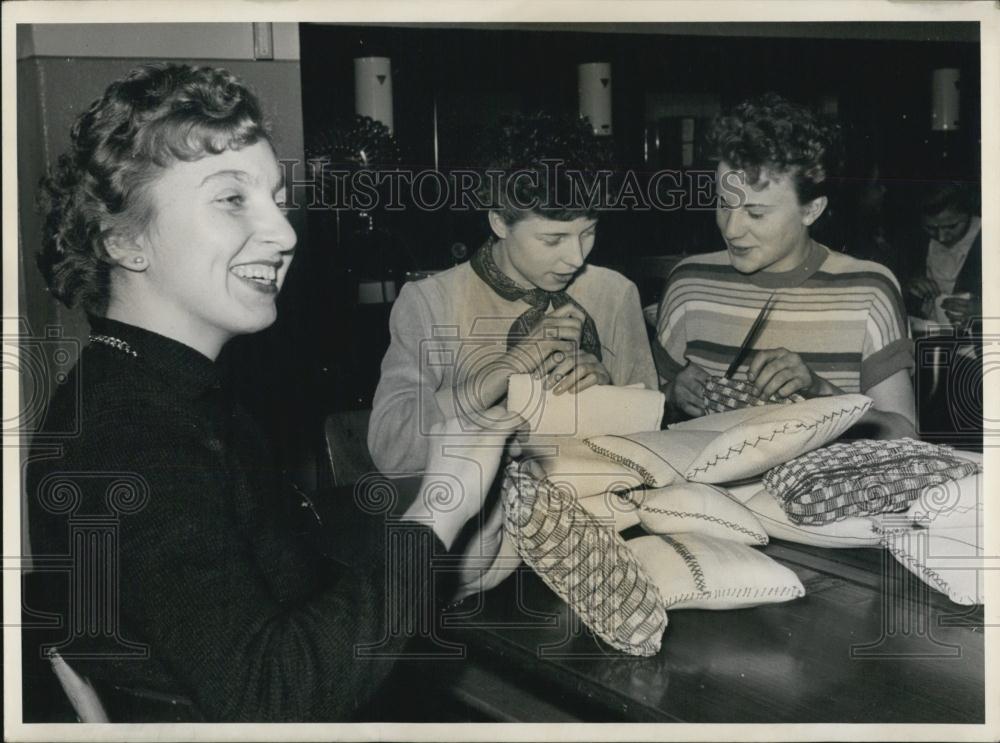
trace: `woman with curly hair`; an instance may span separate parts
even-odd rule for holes
[[[380,381],[375,396],[368,440],[373,460],[382,472],[411,472],[423,466],[429,446],[428,427],[454,414],[474,422],[506,395],[508,377],[515,373],[532,373],[544,379],[544,386],[557,394],[576,393],[598,384],[627,385],[637,383],[656,389],[656,375],[636,286],[616,271],[586,264],[596,238],[598,209],[582,195],[604,168],[600,145],[585,121],[537,115],[517,118],[493,131],[479,202],[487,206],[491,236],[468,263],[404,287],[390,315],[391,344],[383,360]]]
[[[813,396],[860,392],[874,399],[872,421],[882,436],[913,435],[914,403],[910,372],[914,361],[902,298],[896,279],[886,267],[829,250],[810,237],[810,228],[825,210],[837,143],[836,127],[824,122],[806,108],[772,94],[743,103],[715,122],[711,138],[718,156],[716,221],[727,248],[723,251],[690,257],[680,262],[671,275],[659,310],[657,362],[673,412],[693,416],[704,415],[703,388],[709,377],[724,374],[761,308],[773,294],[772,309],[747,361],[734,376],[750,382],[760,397]]]
[[[263,436],[227,386],[215,360],[228,339],[267,328],[276,318],[276,300],[293,256],[297,237],[285,217],[282,173],[253,93],[225,69],[149,64],[113,83],[74,123],[70,150],[46,184],[48,214],[40,265],[56,298],[88,310],[93,332],[78,364],[53,400],[27,478],[33,552],[36,559],[71,555],[77,560],[70,585],[47,592],[54,608],[74,631],[71,662],[111,694],[188,700],[187,710],[165,704],[167,719],[247,720],[349,720],[371,696],[416,628],[407,618],[433,609],[433,595],[449,599],[487,585],[477,566],[490,566],[499,546],[499,508],[469,543],[476,559],[447,592],[434,592],[430,556],[452,547],[465,524],[478,515],[510,430],[462,430],[460,443],[473,445],[466,458],[434,456],[426,467],[461,488],[461,499],[435,510],[433,498],[419,496],[397,523],[407,534],[389,550],[382,521],[328,546],[340,564],[327,563],[304,545],[290,517],[300,502],[281,487]],[[104,561],[71,538],[76,518],[114,516],[117,547]],[[72,420],[80,420],[79,434],[59,439],[60,454],[43,456],[56,431],[72,430]],[[111,575],[106,596],[80,582],[94,575]],[[447,442],[459,429],[442,419],[432,431]],[[104,599],[95,618],[79,601]],[[421,493],[438,492],[428,479]]]

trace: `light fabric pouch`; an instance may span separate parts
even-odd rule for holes
[[[708,415],[671,426],[667,431],[655,431],[624,435],[603,435],[587,439],[588,445],[595,451],[637,472],[648,487],[664,487],[680,479],[717,484],[737,481],[756,476],[777,465],[822,446],[837,438],[862,417],[872,404],[871,399],[858,393],[809,399],[789,405],[765,405]]]
[[[905,513],[885,514],[874,518],[883,544],[898,562],[932,588],[947,595],[952,602],[963,605],[982,604],[985,596],[983,578],[986,567],[984,560],[984,503],[986,490],[984,473],[980,472],[961,479],[926,487]],[[982,454],[956,451],[955,455],[982,466]]]
[[[644,486],[642,478],[634,471],[594,452],[581,440],[570,437],[549,437],[544,439],[531,439],[525,445],[524,458],[534,463],[544,475],[541,479],[566,490],[580,499],[612,493],[618,493]]]
[[[734,482],[729,482],[725,484],[725,490],[732,498],[745,505],[764,487],[759,477],[754,477]]]
[[[898,562],[929,586],[946,595],[952,602],[962,605],[974,605],[984,603],[985,594],[983,576],[985,567],[981,532],[971,538],[965,530],[915,528],[888,532],[883,535],[883,544]]]
[[[629,540],[627,544],[656,584],[668,610],[691,609],[726,610],[788,601],[804,595],[805,591],[798,577],[793,571],[752,547],[732,541],[698,534],[652,535]]]
[[[631,655],[648,656],[659,652],[667,618],[661,596],[639,561],[613,529],[599,521],[573,497],[533,477],[515,462],[505,470],[502,492],[504,503],[504,530],[523,560],[563,599],[595,634],[614,648]]]
[[[638,519],[649,533],[674,535],[692,533],[758,546],[766,544],[769,539],[762,525],[750,510],[728,495],[721,487],[706,484],[685,482],[663,488],[637,491],[626,494],[635,505]]]
[[[640,523],[639,509],[629,500],[628,493],[609,492],[578,499],[578,503],[589,512],[600,522],[611,527],[619,533]]]
[[[765,488],[758,482],[758,489],[755,495],[744,504],[757,517],[763,528],[770,537],[796,543],[831,548],[843,548],[876,547],[881,545],[882,539],[872,520],[864,517],[847,517],[841,520],[818,526],[797,525],[790,520],[779,498]]]
[[[544,388],[542,379],[536,379],[528,374],[514,374],[508,380],[507,409],[525,418],[533,436],[552,436],[584,438],[602,434],[619,434],[658,430],[663,416],[665,396],[657,390],[649,390],[640,384],[631,386],[595,385],[578,394],[566,393],[558,395]]]

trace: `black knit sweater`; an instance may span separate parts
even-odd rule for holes
[[[117,532],[117,590],[97,616],[67,625],[66,655],[92,650],[96,657],[71,659],[71,663],[93,677],[128,686],[183,694],[193,700],[203,716],[212,720],[344,720],[365,703],[392,666],[389,657],[407,640],[406,631],[389,633],[403,611],[430,611],[430,556],[442,548],[427,527],[403,523],[411,538],[386,540],[384,521],[360,536],[355,529],[343,565],[324,564],[291,528],[292,495],[280,487],[260,431],[227,391],[216,364],[185,345],[135,327],[104,319],[92,319],[93,332],[123,340],[134,353],[93,341],[51,403],[43,433],[36,437],[26,483],[35,564],[63,564],[71,549],[71,529],[90,529],[85,517],[110,516]],[[113,563],[77,542],[76,580],[96,568],[113,577]],[[74,610],[71,590],[58,590],[49,603],[70,618]],[[100,599],[88,582],[75,611]],[[372,657],[356,658],[356,647],[377,647]],[[99,626],[96,638],[80,635]],[[65,436],[79,420],[79,434]],[[44,455],[54,443],[62,453]]]

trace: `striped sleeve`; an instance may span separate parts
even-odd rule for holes
[[[909,336],[908,326],[902,297],[898,284],[893,275],[879,275],[882,280],[874,282],[871,288],[871,299],[865,333],[860,374],[860,388],[863,393],[902,369],[912,369],[914,365],[913,343]]]
[[[661,386],[673,381],[686,364],[685,357],[687,341],[684,319],[684,305],[677,295],[677,274],[675,270],[669,280],[658,313],[656,336],[656,341],[653,345],[653,354]]]

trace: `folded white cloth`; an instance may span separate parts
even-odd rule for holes
[[[533,435],[550,436],[569,436],[580,438],[608,434],[618,435],[659,430],[664,410],[665,396],[660,391],[647,389],[641,385],[622,387],[607,385],[593,386],[578,394],[565,393],[558,395],[543,388],[543,381],[525,373],[510,376],[508,384],[507,408],[528,420]]]
[[[984,472],[980,471],[966,477],[925,488],[906,512],[881,514],[872,518],[883,544],[903,566],[933,588],[946,594],[952,602],[964,605],[981,604],[985,598],[984,573],[989,567],[986,559],[984,530],[985,520],[984,503],[986,492]],[[954,450],[954,455],[982,466],[982,454]]]

